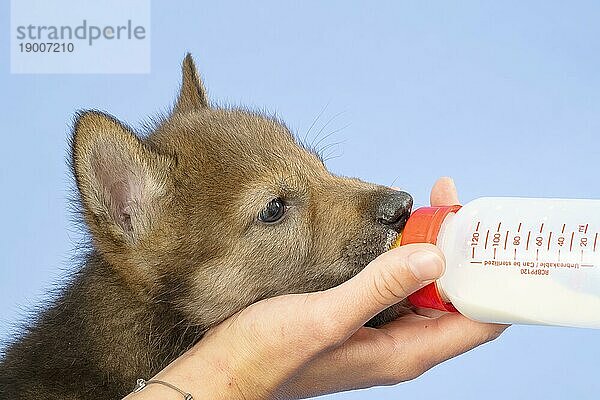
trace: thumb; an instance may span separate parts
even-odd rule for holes
[[[444,256],[436,246],[429,244],[410,244],[393,249],[379,256],[365,267],[361,272],[351,279],[336,287],[319,293],[316,306],[318,312],[326,318],[335,320],[336,329],[339,334],[352,334],[378,313],[391,306],[403,300],[415,291],[441,276],[445,267]]]

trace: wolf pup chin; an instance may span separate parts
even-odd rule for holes
[[[71,162],[81,204],[81,211],[91,237],[92,247],[60,295],[3,351],[0,367],[0,400],[119,399],[131,392],[137,378],[153,376],[197,342],[208,329],[256,301],[278,295],[326,290],[354,276],[379,254],[386,252],[407,221],[413,202],[409,194],[355,179],[331,175],[316,152],[302,146],[280,120],[243,109],[227,109],[211,106],[190,54],[182,64],[183,77],[181,90],[171,115],[163,119],[144,137],[137,136],[130,128],[110,115],[93,110],[78,113],[71,140]],[[369,324],[375,327],[405,313],[407,305],[402,303],[377,315]]]

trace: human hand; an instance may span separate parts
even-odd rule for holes
[[[334,288],[320,292],[279,296],[255,303],[216,326],[192,349],[155,377],[173,383],[200,398],[241,398],[248,399],[283,398],[301,398],[378,385],[389,385],[413,379],[434,366],[497,337],[505,329],[505,325],[478,323],[458,314],[426,309],[418,309],[378,328],[363,327],[365,323],[381,311],[405,299],[408,295],[439,277],[443,272],[445,259],[437,247],[429,244],[414,244],[400,247],[382,254],[352,279]],[[459,203],[452,179],[442,178],[432,187],[431,205],[446,205]]]

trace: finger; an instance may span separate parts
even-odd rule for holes
[[[458,313],[446,313],[438,318],[428,319],[398,319],[381,328],[399,341],[406,350],[403,362],[408,363],[413,362],[418,365],[417,375],[440,363],[474,348],[498,337],[509,325],[484,323],[471,320]]]
[[[291,398],[315,396],[337,391],[363,388],[375,385],[383,385],[395,384],[415,378],[433,366],[497,336],[506,326],[490,324],[484,324],[471,321],[457,314],[447,314],[456,326],[451,328],[461,331],[464,336],[478,339],[463,341],[459,347],[455,343],[449,349],[443,348],[448,342],[443,340],[443,334],[438,334],[442,343],[434,348],[428,348],[428,343],[422,343],[419,335],[423,329],[434,330],[431,319],[413,314],[408,314],[401,318],[404,322],[395,321],[379,329],[362,327],[342,345],[322,354],[292,378],[286,388],[286,394]],[[405,334],[404,329],[408,329],[409,333]],[[443,320],[442,325],[448,324]]]
[[[450,313],[438,319],[438,332],[433,332],[428,335],[425,335],[422,342],[431,346],[433,353],[425,352],[423,348],[415,353],[427,353],[430,357],[431,367],[497,338],[509,325],[483,323],[471,320],[459,314]],[[422,357],[424,354],[420,354],[416,357]]]
[[[443,315],[448,314],[446,313],[448,312],[435,309],[425,308],[424,308],[419,307],[414,310],[415,314],[423,316],[430,318],[438,318],[442,316]]]
[[[453,205],[460,204],[456,188],[453,179],[449,177],[442,177],[436,181],[432,189],[430,197],[430,204],[434,206]]]
[[[339,340],[344,340],[374,316],[383,310],[399,302],[418,289],[440,276],[444,269],[444,259],[442,254],[436,246],[429,244],[411,244],[393,249],[379,256],[353,278],[334,288],[313,294],[311,306],[321,320],[330,321],[332,326],[326,332]]]
[[[314,359],[303,369],[299,371],[287,382],[278,398],[310,398],[326,394],[369,387],[386,383],[381,379],[380,366],[383,356],[394,352],[394,342],[388,335],[374,328],[361,327],[356,333],[341,345],[323,353]]]

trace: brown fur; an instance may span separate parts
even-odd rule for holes
[[[92,236],[93,250],[65,292],[6,352],[0,368],[0,393],[12,399],[82,399],[91,394],[99,400],[124,396],[137,377],[150,377],[197,341],[207,329],[254,302],[271,296],[327,289],[350,278],[386,249],[403,227],[413,201],[405,193],[329,173],[317,154],[302,147],[281,121],[245,110],[211,108],[190,55],[183,61],[183,85],[173,113],[144,138],[139,138],[127,127],[109,115],[93,111],[81,113],[75,125],[72,146],[72,164],[83,207],[83,216]],[[286,204],[285,216],[277,223],[265,224],[256,217],[273,198],[281,198]],[[381,323],[397,316],[402,306],[383,312],[373,323]],[[93,391],[73,384],[75,377]]]

